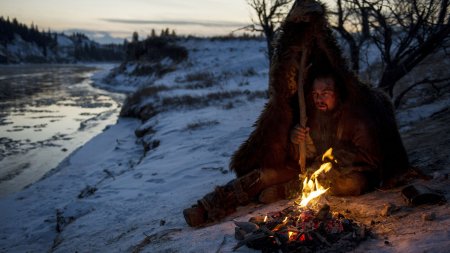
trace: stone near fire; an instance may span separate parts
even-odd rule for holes
[[[402,189],[402,196],[408,204],[412,206],[416,206],[426,204],[437,204],[446,202],[446,199],[444,195],[424,185],[416,184],[418,185],[410,185]]]
[[[389,216],[398,209],[396,205],[392,203],[388,203],[384,205],[383,208],[380,213],[381,216],[385,217]]]
[[[330,219],[331,218],[330,207],[328,204],[324,204],[317,213],[316,216],[317,219],[322,220]]]
[[[436,214],[433,212],[429,212],[431,213],[424,213],[420,216],[422,216],[422,220],[427,221],[432,221],[436,219]]]

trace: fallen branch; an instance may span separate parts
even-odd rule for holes
[[[133,247],[132,252],[133,253],[137,253],[141,252],[144,248],[144,247],[148,245],[154,241],[163,239],[167,238],[170,234],[181,231],[183,230],[179,228],[172,228],[174,229],[169,229],[158,232],[150,235],[144,234],[146,237],[137,245]]]
[[[220,245],[219,246],[219,247],[216,251],[216,253],[218,253],[222,252],[221,249],[225,244],[226,242],[226,236],[224,236],[222,241]]]

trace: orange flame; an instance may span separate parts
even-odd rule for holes
[[[325,189],[318,181],[317,178],[321,173],[328,172],[332,167],[332,162],[327,162],[322,164],[318,170],[313,173],[309,179],[306,177],[303,182],[302,196],[301,201],[299,205],[302,207],[306,207],[310,201],[320,196],[326,192],[329,188]],[[324,153],[322,157],[322,162],[327,158],[337,163],[332,154],[332,147]]]

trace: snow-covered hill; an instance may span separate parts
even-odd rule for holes
[[[232,220],[247,221],[249,217],[285,208],[293,202],[281,201],[267,206],[253,205],[241,208],[225,221],[203,228],[195,229],[187,226],[181,212],[218,185],[225,183],[235,177],[228,169],[229,158],[252,130],[252,126],[267,100],[268,68],[264,41],[246,40],[187,40],[182,44],[189,49],[189,59],[172,72],[157,80],[134,77],[119,77],[109,88],[127,92],[136,91],[121,114],[140,118],[123,118],[74,153],[43,179],[20,192],[0,200],[0,251],[5,252],[230,252],[237,242],[234,238],[234,225]],[[351,217],[371,228],[375,236],[361,243],[355,252],[446,252],[450,245],[450,204],[438,206],[407,207],[400,195],[398,188],[388,192],[377,191],[360,197],[326,197],[334,211],[350,210]],[[408,109],[409,113],[401,113],[404,139],[412,161],[435,178],[422,183],[440,190],[450,199],[450,185],[448,179],[450,164],[449,158],[435,152],[449,153],[448,143],[450,138],[442,129],[449,121],[448,106],[443,109],[440,103],[450,104],[450,91],[443,88],[438,107],[432,101],[427,104],[418,104]],[[381,211],[387,203],[393,203],[399,208],[389,216],[380,216]],[[106,73],[99,73],[96,85],[109,86],[101,81]],[[428,126],[426,138],[418,140],[425,125]],[[426,107],[428,116],[414,117]],[[432,221],[422,218],[423,214],[434,214]],[[255,252],[245,246],[235,252]],[[441,135],[432,139],[433,133]]]
[[[88,48],[93,48],[101,50],[104,49],[104,46],[87,38],[88,37],[77,35],[79,36],[74,35],[70,36],[63,34],[56,34],[56,46],[52,47],[46,47],[44,48],[39,46],[34,42],[25,41],[20,36],[16,34],[11,42],[5,43],[1,43],[0,48],[0,64],[31,63],[74,63],[80,61],[77,50],[82,50]],[[84,61],[99,61],[94,57],[85,57]],[[118,57],[116,61],[120,60]]]

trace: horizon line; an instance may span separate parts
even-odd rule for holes
[[[185,26],[196,25],[208,27],[232,27],[247,26],[252,23],[237,22],[231,21],[224,21],[216,20],[218,21],[195,20],[190,21],[180,20],[149,20],[129,19],[125,19],[105,18],[100,19],[100,20],[113,23],[134,24],[146,24],[165,25],[163,24],[172,25],[180,25]]]

